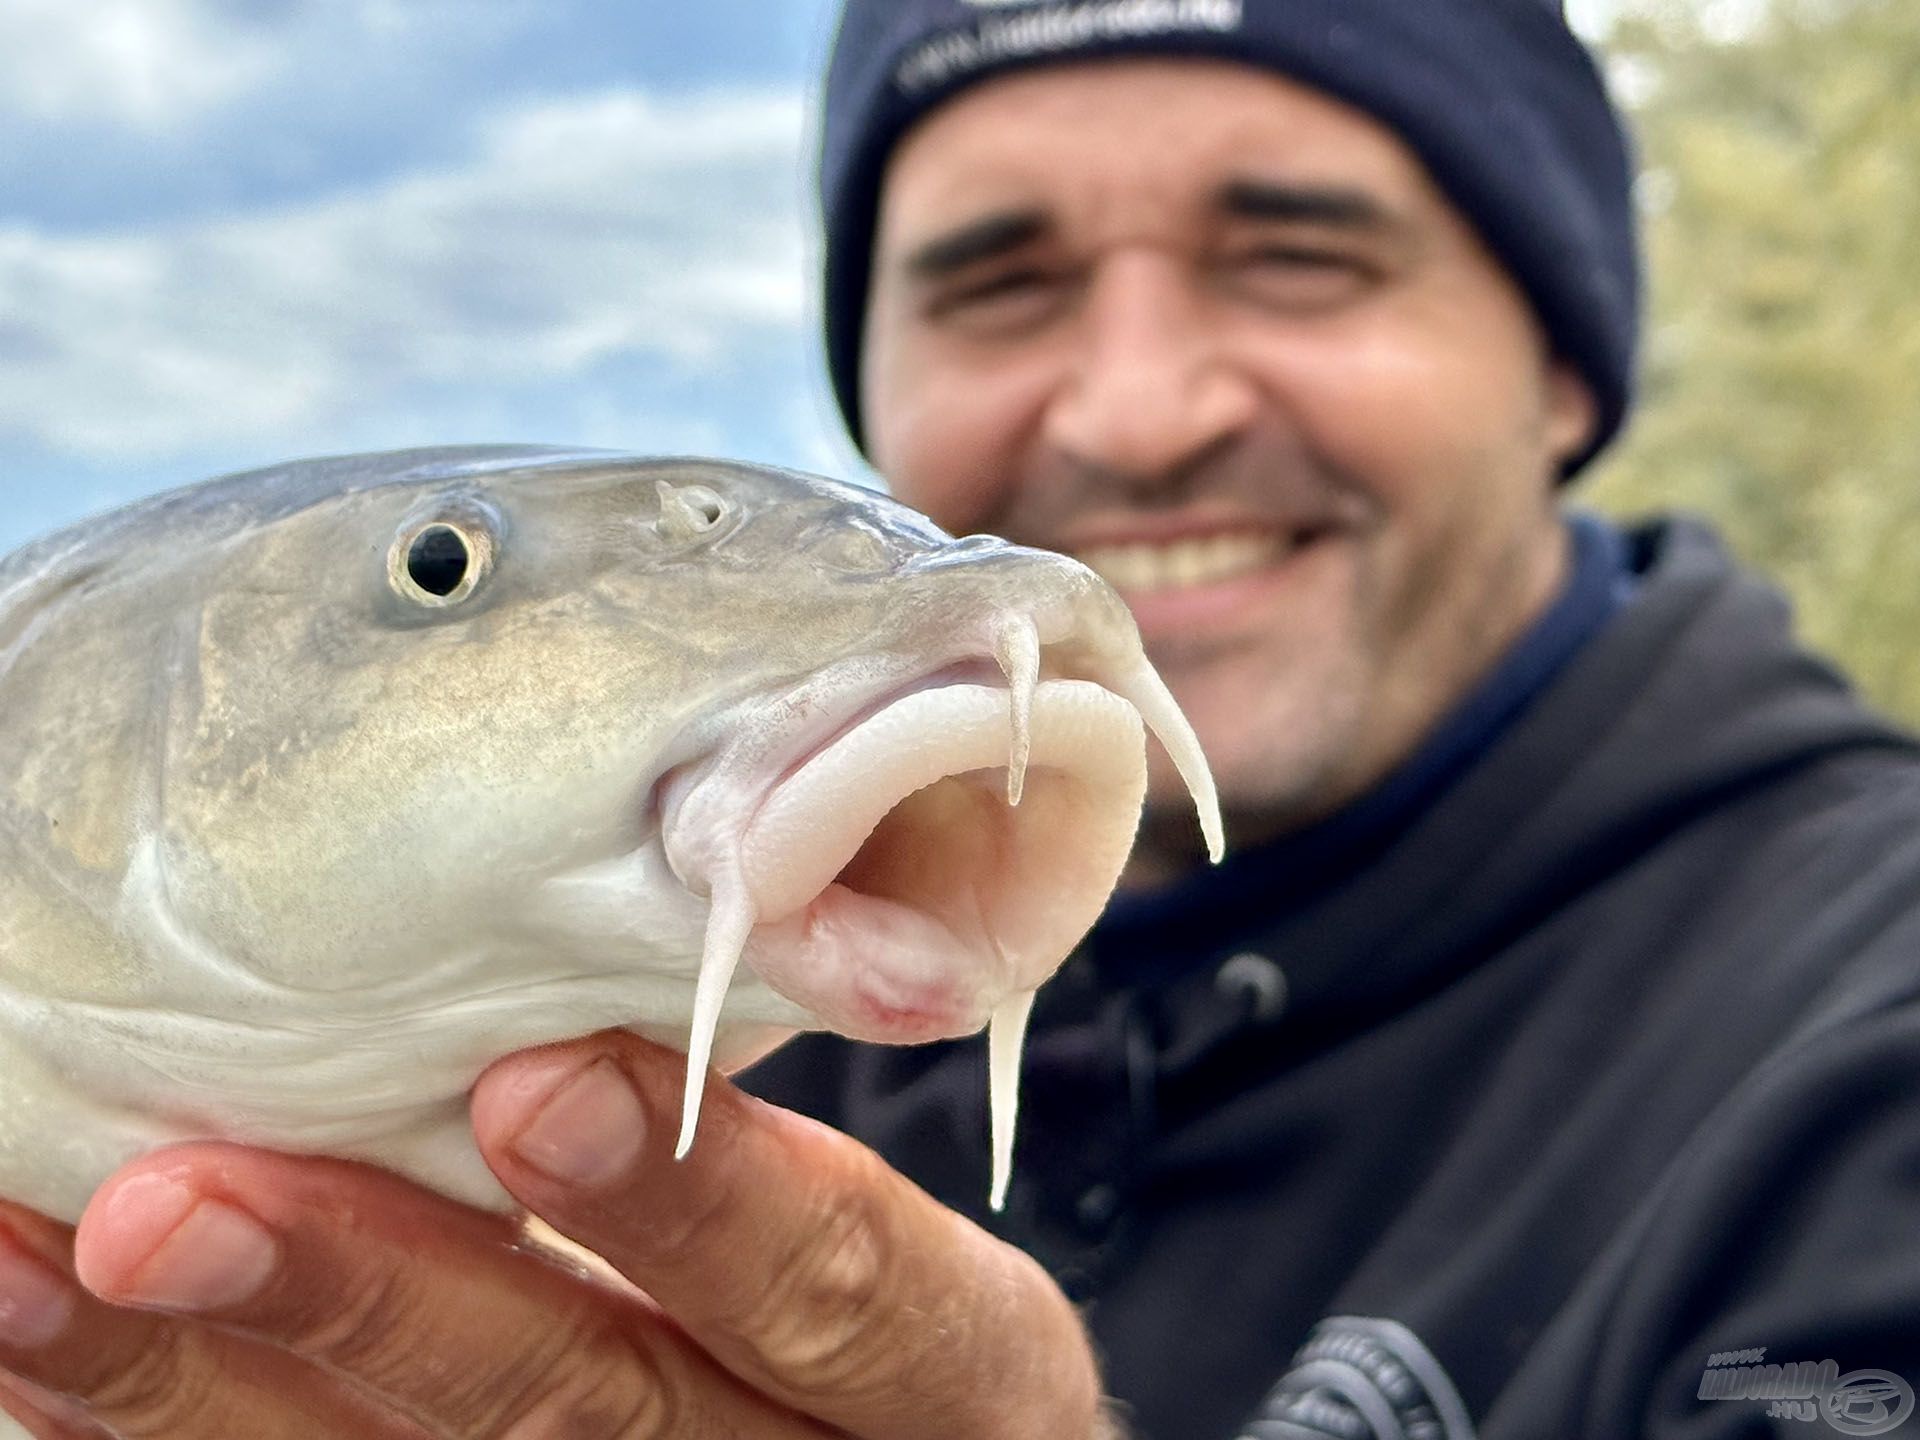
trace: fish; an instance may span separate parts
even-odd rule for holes
[[[955,537],[877,491],[761,464],[494,445],[307,459],[190,485],[54,532],[0,563],[0,1195],[68,1221],[123,1163],[168,1143],[211,1137],[376,1163],[477,1207],[511,1207],[471,1140],[465,1096],[486,1065],[515,1050],[620,1026],[688,1053],[679,1154],[694,1141],[706,1075],[738,1070],[802,1030],[903,1045],[988,1031],[993,1204],[1003,1202],[1011,1163],[1021,1043],[1034,994],[1090,928],[1122,873],[1143,806],[1149,731],[1188,783],[1211,854],[1222,848],[1218,801],[1200,748],[1115,591],[1073,559],[986,536]]]

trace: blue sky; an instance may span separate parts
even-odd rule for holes
[[[652,453],[713,452],[855,476],[859,467],[825,396],[810,275],[816,246],[808,186],[812,91],[838,7],[822,0],[3,0],[0,24],[0,554],[46,529],[159,488],[300,455],[420,444],[516,440],[595,444]]]
[[[831,38],[832,0],[712,0],[602,4],[525,0],[8,0],[0,9],[0,477],[0,552],[80,515],[166,486],[302,454],[442,442],[521,440],[599,444],[650,452],[715,451],[849,474],[856,463],[828,408],[813,334],[807,144],[811,79]]]

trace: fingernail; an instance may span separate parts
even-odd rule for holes
[[[0,1344],[19,1350],[34,1349],[49,1343],[62,1332],[72,1317],[75,1301],[71,1285],[46,1264],[17,1247],[10,1239],[0,1239]]]
[[[139,1176],[121,1185],[111,1198],[105,1218],[120,1233],[120,1244],[136,1250],[143,1235],[153,1249],[108,1299],[182,1312],[211,1310],[239,1303],[258,1293],[278,1263],[278,1245],[271,1233],[256,1219],[231,1203],[196,1195],[191,1189],[162,1175]]]
[[[637,1096],[622,1070],[603,1058],[560,1087],[545,1103],[511,1146],[525,1163],[556,1181],[589,1189],[601,1187],[630,1171],[645,1141],[645,1116]]]

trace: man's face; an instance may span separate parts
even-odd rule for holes
[[[1361,112],[1266,72],[1224,62],[1154,59],[1050,67],[987,82],[935,111],[898,146],[885,177],[863,356],[862,402],[871,456],[899,495],[957,533],[986,531],[1079,556],[1119,588],[1211,759],[1239,842],[1297,827],[1361,792],[1404,756],[1552,597],[1567,564],[1553,477],[1594,423],[1586,387],[1550,356],[1526,300],[1401,140]],[[1157,765],[1144,850],[1177,807],[1178,783]]]

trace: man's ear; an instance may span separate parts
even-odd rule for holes
[[[1553,356],[1548,361],[1546,381],[1546,439],[1557,469],[1563,467],[1566,461],[1586,448],[1595,432],[1598,422],[1597,405],[1590,387],[1581,375],[1565,360]]]

